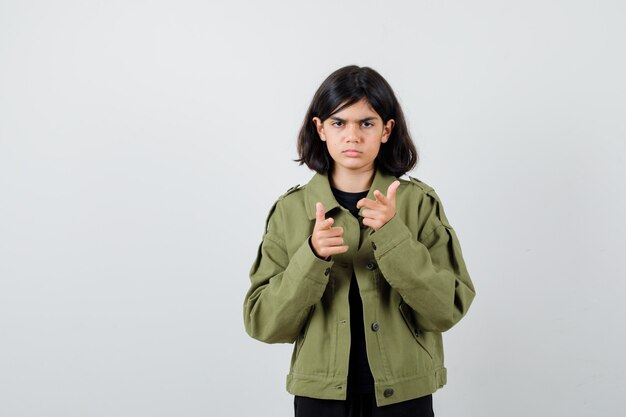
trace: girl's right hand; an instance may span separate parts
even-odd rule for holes
[[[311,238],[311,245],[314,252],[317,257],[327,260],[333,255],[344,253],[348,251],[349,247],[344,245],[343,236],[343,227],[331,227],[334,221],[333,218],[325,219],[325,210],[321,202],[316,202],[316,221]]]

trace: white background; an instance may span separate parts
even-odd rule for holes
[[[626,171],[626,5],[621,1],[257,1],[0,1],[0,417],[292,416],[292,398],[285,390],[291,345],[265,345],[246,336],[241,309],[251,266],[271,202],[293,185],[306,183],[313,173],[295,163],[295,137],[314,91],[329,73],[345,64],[370,65],[388,79],[402,103],[422,160],[413,174],[435,188],[459,237],[478,295],[465,320],[445,334],[448,385],[434,395],[436,416],[624,416],[626,377],[625,344]]]

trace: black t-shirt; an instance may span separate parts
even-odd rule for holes
[[[350,352],[348,380],[348,392],[357,393],[374,393],[374,380],[368,363],[365,340],[363,312],[363,307],[355,274],[353,272],[351,280],[349,292],[350,320],[351,345]],[[356,204],[359,200],[367,196],[368,191],[354,193],[341,191],[331,187],[331,189],[338,203],[342,206],[350,211],[354,216],[358,218],[358,210]]]

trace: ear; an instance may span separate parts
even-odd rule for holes
[[[320,118],[316,117],[315,116],[312,120],[315,125],[316,125],[316,129],[319,136],[322,141],[326,141],[323,123]]]
[[[386,143],[388,140],[395,125],[395,120],[391,119],[390,118],[385,124],[383,128],[383,134],[381,138],[381,143]]]

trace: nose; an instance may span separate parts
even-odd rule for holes
[[[355,142],[359,140],[359,131],[358,127],[359,127],[358,123],[349,123],[346,127],[346,140],[350,142]]]

